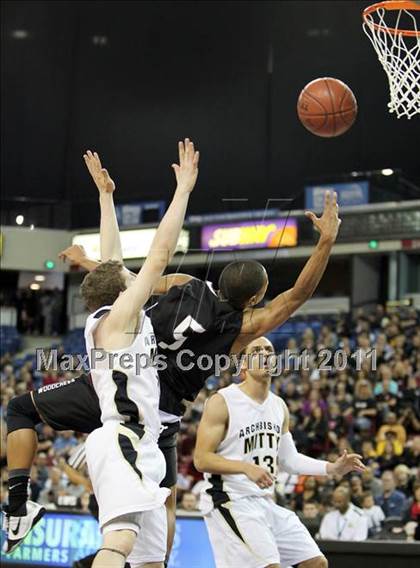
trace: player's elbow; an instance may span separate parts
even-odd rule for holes
[[[313,294],[313,290],[309,289],[308,287],[299,285],[295,285],[292,290],[292,293],[290,298],[290,302],[296,305],[296,308],[302,305],[311,298]]]
[[[205,454],[202,452],[196,450],[194,453],[193,461],[195,467],[198,472],[205,473],[206,471],[206,463]]]
[[[289,461],[286,461],[282,460],[278,462],[281,467],[282,471],[283,471],[290,475],[299,474],[299,472],[294,464]]]

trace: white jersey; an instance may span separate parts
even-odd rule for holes
[[[158,372],[152,363],[157,344],[150,319],[142,310],[140,314],[139,331],[133,335],[133,341],[131,345],[122,349],[106,352],[95,348],[94,333],[97,326],[103,317],[110,312],[111,306],[101,308],[87,318],[85,330],[85,338],[93,386],[98,397],[101,410],[101,420],[103,424],[110,421],[142,424],[146,431],[150,433],[154,440],[158,439],[161,425],[158,411],[160,393]]]
[[[275,477],[277,473],[277,461],[278,449],[284,418],[284,409],[281,399],[270,391],[266,400],[261,404],[252,399],[235,383],[217,392],[225,399],[229,415],[228,428],[225,437],[215,453],[228,459],[252,463],[264,467]],[[244,474],[217,475],[211,474],[205,474],[206,484],[203,488],[200,504],[204,513],[229,501],[233,501],[244,497],[273,495],[274,487],[262,489]]]
[[[362,541],[368,539],[368,520],[363,511],[350,503],[346,513],[342,514],[337,510],[332,511],[327,513],[322,520],[319,532],[319,538],[323,540]]]

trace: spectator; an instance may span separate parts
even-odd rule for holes
[[[350,503],[350,494],[344,487],[339,487],[334,491],[333,498],[333,504],[334,510],[326,514],[321,523],[319,534],[320,540],[365,541],[368,536],[368,519],[361,510]]]
[[[360,380],[355,386],[355,396],[353,405],[355,421],[355,426],[360,430],[367,430],[371,429],[377,414],[376,403],[372,395],[372,389],[370,383],[366,380]]]
[[[338,442],[338,439],[346,434],[347,430],[347,426],[344,418],[340,410],[340,407],[338,403],[334,402],[335,403],[330,403],[329,407],[328,430],[328,436],[330,441],[336,446]]]
[[[36,502],[38,499],[42,489],[42,486],[39,480],[38,469],[35,465],[31,468],[30,485],[30,490],[31,500]]]
[[[39,484],[43,488],[49,476],[48,462],[46,452],[39,452],[35,459],[35,463],[37,470],[37,476]]]
[[[402,517],[405,505],[406,505],[406,499],[404,494],[396,489],[395,479],[392,471],[385,471],[382,475],[382,482],[384,491],[381,497],[377,498],[376,503],[378,505],[382,508],[386,518],[391,517]]]
[[[357,475],[353,475],[350,480],[351,496],[351,500],[353,504],[360,508],[362,507],[362,500],[364,493],[364,491],[361,478]]]
[[[368,520],[368,524],[369,536],[371,537],[380,532],[382,528],[382,524],[385,519],[384,511],[379,506],[375,504],[373,496],[371,492],[364,492],[362,500],[362,504],[363,510]]]
[[[406,510],[404,515],[404,519],[406,522],[413,521],[420,523],[420,482],[417,482],[413,488],[413,494],[407,503]]]
[[[375,386],[374,392],[375,396],[387,393],[396,397],[398,394],[398,383],[392,379],[392,372],[389,366],[384,364],[380,366],[379,371],[380,380]]]
[[[53,448],[56,456],[62,456],[71,454],[71,449],[77,446],[78,442],[77,440],[71,431],[62,431],[56,438],[53,444]]]
[[[413,438],[411,445],[405,450],[404,455],[404,463],[410,468],[418,468],[420,463],[420,435],[418,435]]]
[[[85,491],[81,496],[78,501],[78,508],[82,511],[86,513],[90,513],[91,494],[89,492]]]
[[[309,455],[317,457],[326,450],[326,441],[328,438],[328,423],[326,417],[319,406],[315,406],[312,411],[310,417],[306,420],[305,430],[307,434],[310,446],[309,447]]]
[[[374,472],[373,467],[368,466],[362,473],[362,479],[363,489],[367,492],[371,492],[375,500],[383,494],[383,489],[381,481],[374,476]]]
[[[382,472],[389,470],[393,470],[399,462],[398,457],[396,450],[396,445],[399,450],[398,443],[394,440],[390,439],[385,442],[381,449],[382,449],[381,453],[378,452],[379,455],[378,460],[379,465]],[[387,436],[394,436],[391,432]]]
[[[194,512],[198,511],[198,507],[197,498],[195,494],[189,491],[185,491],[182,497],[180,509],[186,512]]]
[[[365,465],[369,465],[375,462],[377,458],[377,453],[373,444],[372,440],[365,440],[362,442],[362,446],[361,450],[363,461]]]
[[[313,538],[317,534],[320,528],[322,517],[320,513],[320,508],[318,502],[314,500],[309,500],[304,503],[302,512],[298,512],[299,518],[308,530]]]
[[[296,509],[301,516],[314,514],[313,500],[320,515],[330,510],[332,495],[337,486],[351,490],[353,501],[358,504],[362,492],[371,492],[375,501],[381,498],[383,491],[381,479],[375,476],[388,471],[394,471],[397,496],[400,490],[406,497],[403,513],[404,521],[417,522],[407,516],[416,502],[412,488],[416,480],[420,458],[420,323],[417,312],[400,310],[399,317],[381,306],[371,315],[362,309],[354,321],[342,317],[324,323],[320,334],[308,327],[302,336],[289,337],[288,346],[293,357],[297,357],[304,346],[308,348],[308,368],[302,369],[297,366],[273,380],[273,390],[285,397],[290,407],[290,423],[299,451],[334,461],[345,448],[362,454],[364,463],[368,466],[359,479],[338,477],[311,479],[280,473],[276,486],[276,496],[281,504]],[[72,433],[58,433],[45,425],[38,427],[39,443],[31,484],[32,500],[39,493],[51,508],[58,502],[69,504],[82,497],[83,488],[69,486],[68,480],[63,474],[58,490],[51,486],[54,464],[73,447],[79,435]],[[18,393],[63,379],[70,380],[78,373],[55,373],[47,369],[35,370],[32,361],[6,353],[0,360],[1,392],[0,421],[3,442],[0,455],[1,480],[7,480],[4,419],[9,400]],[[205,402],[212,392],[232,382],[232,372],[225,371],[218,376],[213,376],[188,410],[182,422],[178,445],[179,465],[178,483],[180,504],[184,491],[196,494],[203,478],[194,468],[191,457],[195,442],[196,430]],[[349,367],[338,372],[319,370],[316,354],[324,344],[341,349],[348,355]],[[40,332],[43,324],[39,309],[34,310],[32,304],[36,301],[38,308],[41,295],[26,293],[22,295],[26,331]],[[376,347],[376,356],[380,369],[378,375],[372,368],[371,348]],[[362,351],[363,362],[352,356],[358,345]],[[60,345],[58,359],[65,357],[65,349]],[[53,333],[57,327],[53,320]],[[3,488],[3,498],[8,496]]]
[[[404,427],[397,422],[397,416],[395,412],[389,412],[386,416],[384,424],[379,428],[378,433],[376,438],[379,446],[380,442],[385,442],[387,439],[387,434],[391,432],[395,435],[402,448],[405,445],[407,437],[406,431]]]
[[[49,472],[49,476],[46,482],[43,490],[40,495],[38,502],[43,505],[49,508],[56,508],[58,497],[60,494],[61,490],[65,488],[66,484],[62,475],[60,469],[53,467]]]
[[[413,479],[411,475],[410,470],[405,464],[400,464],[395,467],[394,471],[394,475],[396,483],[396,489],[404,494],[408,498],[412,496],[413,490]]]
[[[311,477],[303,477],[303,490],[296,486],[297,493],[295,502],[297,510],[301,511],[305,502],[309,500],[314,500],[319,501],[317,482],[315,477],[309,476]]]

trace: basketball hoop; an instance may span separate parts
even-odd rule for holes
[[[410,1],[401,0],[380,2],[366,8],[363,13],[363,29],[370,40],[387,75],[389,81],[390,93],[389,111],[396,114],[398,118],[405,116],[409,119],[420,112],[420,22],[416,22],[416,15],[420,16],[420,1]]]

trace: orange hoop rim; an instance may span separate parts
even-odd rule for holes
[[[418,4],[412,0],[389,0],[376,3],[364,9],[363,14],[363,19],[366,25],[373,27],[377,30],[385,31],[394,35],[401,35],[409,37],[420,37],[420,30],[409,30],[394,28],[389,28],[368,20],[367,16],[381,9],[384,9],[388,11],[405,10],[409,10],[420,11],[420,1]]]

